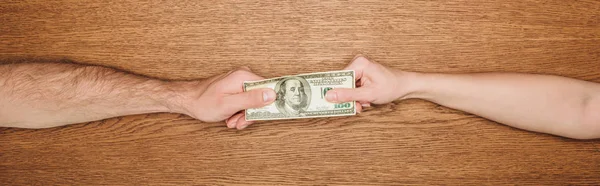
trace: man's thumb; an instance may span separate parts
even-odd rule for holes
[[[228,104],[232,104],[237,110],[242,110],[252,108],[259,108],[267,105],[272,103],[276,99],[276,95],[273,89],[267,88],[260,89],[256,89],[232,95],[226,98]]]

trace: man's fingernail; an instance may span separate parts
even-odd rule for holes
[[[325,96],[326,98],[326,100],[331,101],[337,101],[337,93],[332,91],[328,91]]]
[[[270,102],[274,100],[275,98],[275,92],[272,90],[265,90],[267,91],[263,91],[263,102]]]
[[[263,102],[268,102],[272,100],[274,96],[271,91],[263,91]]]
[[[266,102],[267,102],[269,97],[267,92],[265,92],[267,91],[263,92],[263,101]]]

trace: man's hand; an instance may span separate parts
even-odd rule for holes
[[[243,81],[264,79],[244,68],[224,74],[202,81],[165,81],[141,76],[105,67],[62,63],[22,63],[14,64],[0,65],[0,127],[35,128],[46,128],[99,120],[114,117],[129,115],[162,112],[173,112],[186,114],[203,121],[210,122],[221,121],[227,119],[227,123],[230,128],[242,129],[252,123],[245,121],[243,113],[235,114],[240,111],[249,108],[261,107],[273,102],[275,98],[274,90],[266,89],[243,92]]]
[[[184,84],[192,85],[181,91],[182,101],[177,101],[181,108],[176,111],[192,116],[197,119],[208,122],[214,122],[226,120],[227,126],[230,128],[242,129],[253,123],[245,120],[244,110],[250,108],[257,108],[265,106],[272,103],[275,99],[275,92],[271,89],[258,89],[246,92],[243,92],[243,81],[252,81],[265,79],[254,74],[246,67],[228,73],[216,76],[201,82],[188,82]]]

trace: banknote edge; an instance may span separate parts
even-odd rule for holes
[[[352,116],[356,115],[356,105],[355,105],[353,110],[353,113],[336,115],[320,116],[301,117],[295,117],[277,118],[259,119],[254,119],[248,120],[246,115],[245,117],[246,121],[265,121],[280,120],[297,119],[317,118],[333,117],[348,116]],[[353,101],[354,103],[355,104],[356,104],[355,101]]]
[[[304,76],[318,74],[329,73],[346,72],[352,72],[352,75],[354,79],[356,76],[355,70],[339,70],[337,71],[332,71],[320,72],[308,73],[292,75],[289,75],[277,77],[266,79],[259,80],[253,81],[244,81],[243,84],[244,91],[246,91],[246,84],[249,83],[253,83],[258,82],[271,80],[281,78],[291,77],[298,76]],[[355,86],[355,83],[352,85]],[[353,88],[355,88],[354,86]]]

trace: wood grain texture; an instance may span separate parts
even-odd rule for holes
[[[7,60],[26,58],[69,59],[84,63],[110,66],[153,77],[169,79],[191,79],[209,77],[245,64],[264,77],[342,69],[357,53],[366,54],[378,62],[404,70],[428,72],[478,72],[501,71],[553,74],[600,82],[600,0],[521,0],[379,1],[282,1],[274,0],[252,1],[137,1],[73,1],[16,1],[0,1],[0,58]],[[331,185],[486,184],[550,185],[561,184],[600,184],[600,140],[579,141],[518,130],[468,114],[418,100],[409,100],[374,107],[355,117],[326,118],[263,122],[241,131],[227,129],[223,123],[203,123],[183,115],[169,114],[136,115],[43,130],[0,129],[0,184],[5,185],[189,185],[193,184],[226,185]]]

